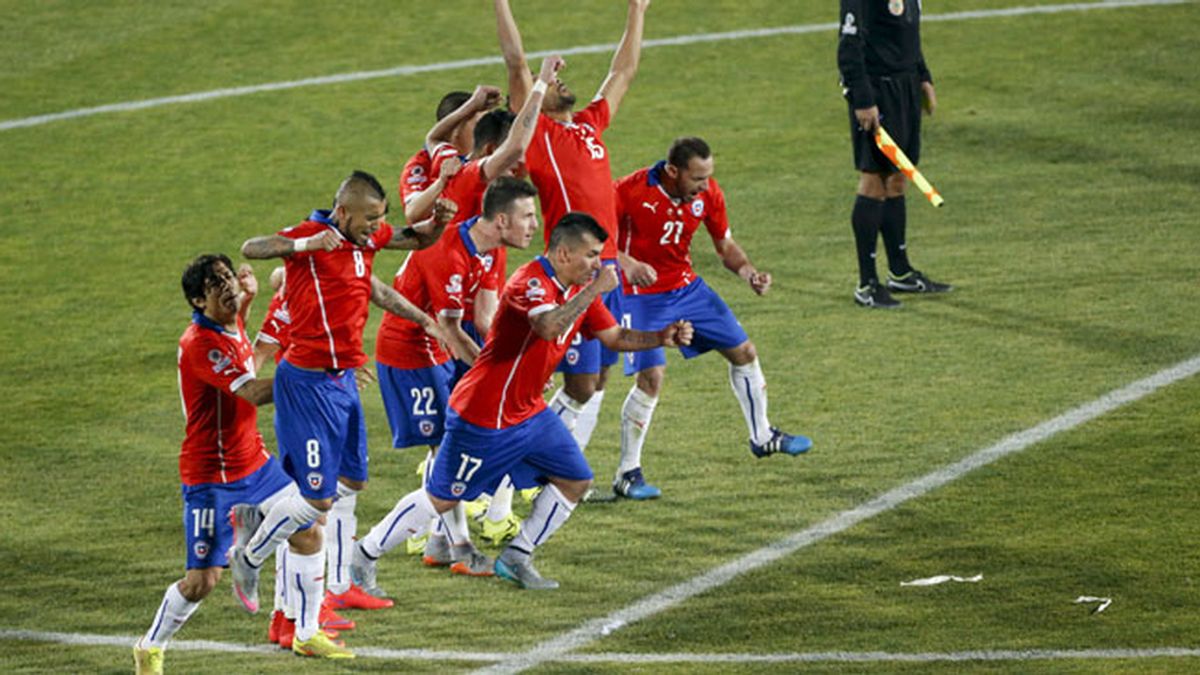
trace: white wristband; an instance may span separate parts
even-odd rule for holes
[[[533,85],[531,93],[537,93],[544,94],[548,87],[547,83],[545,81],[538,79]]]
[[[304,238],[293,239],[294,252],[302,252],[306,251],[309,241],[312,237],[304,237]]]

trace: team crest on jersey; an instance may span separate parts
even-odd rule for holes
[[[888,5],[888,9],[891,14],[895,16],[900,16],[904,14],[905,8],[904,0],[889,0]]]
[[[692,215],[698,218],[702,217],[704,212],[704,204],[703,200],[697,199],[692,202],[691,207]]]
[[[311,472],[307,474],[306,479],[309,488],[313,490],[319,490],[323,483],[323,476],[317,472]]]
[[[541,284],[540,279],[535,277],[529,279],[527,282],[527,286],[526,297],[532,301],[538,301],[542,299],[546,296],[546,289]]]
[[[427,437],[432,436],[435,430],[435,426],[433,422],[428,420],[422,420],[418,422],[418,427],[421,434]]]
[[[480,257],[481,264],[485,271],[490,271],[494,264],[494,258],[490,253]]]
[[[207,558],[210,552],[210,548],[208,542],[204,541],[196,541],[193,546],[193,553],[195,558],[200,559]]]
[[[455,481],[457,482],[452,483],[450,490],[452,495],[456,497],[463,495],[465,492],[467,487],[465,483],[460,481]]]
[[[580,358],[580,354],[578,350],[572,348],[567,350],[565,357],[568,364],[573,366],[577,364]]]

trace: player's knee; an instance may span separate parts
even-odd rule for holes
[[[641,371],[637,374],[637,378],[636,382],[637,386],[642,392],[651,397],[658,397],[665,377],[665,369],[656,367]]]
[[[367,485],[367,481],[363,480],[354,480],[343,477],[339,477],[338,482],[356,493],[365,489]]]
[[[887,198],[893,198],[903,196],[907,187],[907,177],[903,174],[898,172],[889,175],[886,181],[885,190]]]
[[[729,351],[726,355],[731,364],[735,366],[739,366],[748,365],[758,359],[756,349],[752,342],[748,340]]]
[[[334,500],[331,496],[330,498],[320,499],[310,499],[306,498],[305,501],[312,506],[323,513],[327,512],[333,507]]]
[[[598,375],[569,375],[564,378],[564,390],[569,397],[575,401],[581,404],[587,403],[597,390]]]
[[[551,481],[565,499],[576,504],[580,502],[591,487],[593,483],[592,479],[575,480],[551,479]]]
[[[866,172],[860,172],[860,178],[858,186],[858,194],[871,199],[882,200],[886,197],[886,190],[884,177],[880,173]]]
[[[602,391],[605,387],[607,382],[610,366],[602,366],[597,378],[595,389],[595,391]]]
[[[459,502],[450,500],[441,499],[426,492],[430,502],[438,514],[446,513],[454,508]]]
[[[323,532],[321,527],[315,525],[306,529],[298,531],[291,535],[288,540],[291,550],[296,553],[302,555],[312,555],[320,552],[323,546]]]

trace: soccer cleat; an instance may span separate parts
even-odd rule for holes
[[[518,534],[520,527],[520,519],[510,512],[508,516],[498,521],[493,521],[486,518],[483,520],[481,537],[483,541],[493,545],[499,545],[505,543],[513,538]]]
[[[293,653],[301,656],[331,659],[355,659],[355,654],[339,641],[334,641],[323,632],[318,630],[310,639],[305,641],[294,639],[292,646]]]
[[[259,569],[250,564],[246,558],[244,548],[240,546],[234,546],[229,553],[229,566],[231,574],[233,594],[243,608],[251,614],[257,613],[259,609],[258,595]]]
[[[268,639],[270,643],[276,644],[280,644],[280,634],[288,620],[281,610],[273,610],[272,617],[268,630]]]
[[[295,620],[286,618],[286,615],[281,621],[278,632],[278,644],[282,649],[291,650],[293,646],[295,631]],[[331,639],[335,639],[339,636],[339,632],[335,630],[327,628],[322,628],[321,632]]]
[[[512,582],[524,589],[535,590],[551,590],[559,588],[559,582],[542,577],[533,565],[531,557],[527,557],[522,561],[515,560],[516,556],[510,556],[506,559],[507,550],[496,559],[494,566],[495,575],[499,578]]]
[[[423,552],[428,539],[428,533],[420,535],[419,537],[411,537],[405,541],[406,554],[411,555],[421,555]]]
[[[426,544],[425,551],[422,560],[424,565],[432,567],[443,567],[451,565],[454,561],[450,549],[449,538],[443,534],[439,536],[430,536]]]
[[[880,286],[877,280],[872,279],[867,285],[857,288],[854,293],[854,300],[858,305],[871,308],[888,309],[900,308],[901,303],[893,298],[886,288]]]
[[[330,603],[327,595],[321,606],[318,619],[318,625],[323,629],[330,629],[334,631],[344,631],[353,630],[356,626],[354,621],[338,615]]]
[[[452,551],[455,561],[450,567],[451,573],[479,577],[495,575],[493,569],[494,564],[492,559],[479,551],[471,541],[461,545],[452,547]]]
[[[890,291],[912,293],[942,293],[953,290],[953,285],[933,281],[918,270],[913,269],[905,275],[896,277],[889,274],[887,286]]]
[[[136,675],[163,675],[164,650],[160,647],[140,648],[140,640],[133,648],[133,654],[135,665],[135,671]]]
[[[646,500],[658,498],[662,494],[659,488],[646,482],[641,468],[639,467],[623,473],[613,484],[613,490],[616,495],[634,500]]]
[[[233,546],[245,548],[263,520],[263,516],[256,505],[248,504],[236,504],[229,510],[229,518],[234,532]]]
[[[392,600],[370,594],[360,587],[352,583],[347,591],[340,594],[333,594],[327,590],[324,602],[334,609],[354,609],[373,610],[389,608],[395,604]]]
[[[783,432],[777,428],[771,427],[772,436],[768,441],[760,445],[750,441],[750,450],[757,458],[763,458],[780,452],[793,456],[805,453],[812,447],[811,439],[802,435],[791,435]]]
[[[358,587],[368,594],[377,598],[386,598],[387,594],[384,590],[378,587],[376,578],[377,572],[377,561],[370,558],[361,550],[361,542],[353,546],[350,573],[352,585]]]
[[[527,503],[531,503],[540,491],[543,489],[539,486],[520,490],[518,491],[522,499]]]
[[[490,505],[490,498],[486,496],[481,496],[473,501],[464,503],[465,513],[468,518],[477,522],[483,520]]]

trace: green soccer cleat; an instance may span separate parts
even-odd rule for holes
[[[133,654],[135,665],[135,675],[163,675],[164,651],[161,647],[142,648],[139,646],[140,642],[133,647]]]
[[[519,532],[521,520],[512,513],[497,522],[485,518],[482,523],[481,539],[488,544],[495,545],[503,544],[514,538]]]
[[[310,639],[305,641],[294,639],[292,645],[292,652],[300,656],[329,659],[352,659],[357,656],[342,643],[331,639],[322,631],[318,630]]]

